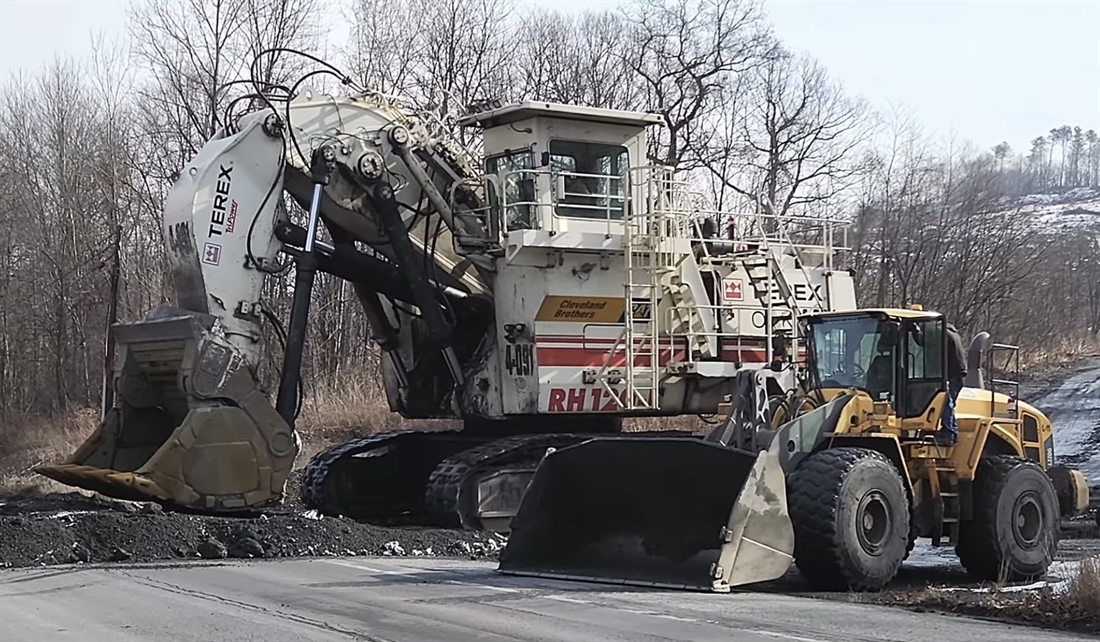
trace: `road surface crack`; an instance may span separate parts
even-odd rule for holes
[[[332,632],[341,634],[363,642],[396,642],[391,640],[359,631],[338,627],[329,623],[299,615],[221,596],[211,593],[190,589],[167,582],[129,573],[123,571],[122,574],[137,582],[157,589],[176,594],[224,604],[238,608],[259,613]]]

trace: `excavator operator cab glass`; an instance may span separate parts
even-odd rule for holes
[[[535,229],[537,221],[535,219],[536,195],[534,168],[534,154],[529,150],[517,150],[511,152],[490,156],[486,160],[488,174],[496,178],[498,182],[488,182],[489,201],[500,211],[504,230]]]
[[[512,246],[556,244],[560,234],[571,234],[569,243],[602,247],[609,237],[623,234],[634,203],[641,209],[649,208],[658,174],[646,165],[647,129],[664,121],[658,114],[530,101],[480,110],[459,120],[459,125],[481,127],[490,217],[495,217],[503,233],[518,232],[507,241]]]
[[[557,179],[559,190],[555,211],[558,216],[607,220],[622,220],[626,198],[625,177],[629,167],[629,153],[625,146],[594,142],[554,139],[549,143],[550,161],[550,170]]]

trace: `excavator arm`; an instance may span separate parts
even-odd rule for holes
[[[299,377],[315,272],[326,272],[351,282],[386,358],[385,373],[394,409],[411,416],[463,416],[461,390],[492,318],[491,254],[499,248],[497,230],[477,213],[485,210],[473,181],[476,172],[457,144],[429,137],[426,116],[369,95],[341,98],[306,90],[282,104],[246,114],[214,136],[184,168],[165,200],[163,233],[175,291],[174,305],[156,308],[141,322],[116,325],[115,403],[90,438],[64,462],[35,470],[58,481],[124,499],[154,500],[207,512],[246,511],[279,502],[301,443],[293,426],[301,406]],[[285,350],[275,407],[258,386],[266,318],[274,323]],[[294,297],[287,331],[262,301],[266,281],[292,263],[295,268]],[[304,225],[294,224],[283,205],[285,193],[309,212]]]

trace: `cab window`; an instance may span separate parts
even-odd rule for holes
[[[564,193],[558,195],[555,211],[557,216],[604,220],[622,220],[625,197],[625,174],[629,167],[629,155],[627,149],[622,145],[566,140],[550,140],[550,167],[553,174],[564,178]]]
[[[943,352],[943,323],[940,318],[914,322],[909,327],[906,339],[906,388],[903,417],[914,417],[923,414],[937,394],[943,387],[944,375]]]
[[[507,154],[492,156],[487,159],[487,173],[496,176],[500,182],[500,194],[492,189],[491,200],[494,207],[503,212],[502,223],[504,230],[531,229],[535,227],[534,215],[535,185],[533,172],[525,171],[533,168],[533,154],[526,150]]]

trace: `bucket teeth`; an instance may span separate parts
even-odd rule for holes
[[[97,492],[106,496],[131,501],[167,501],[171,499],[169,495],[155,483],[139,475],[89,466],[70,464],[51,465],[34,468],[35,472],[63,484]]]

